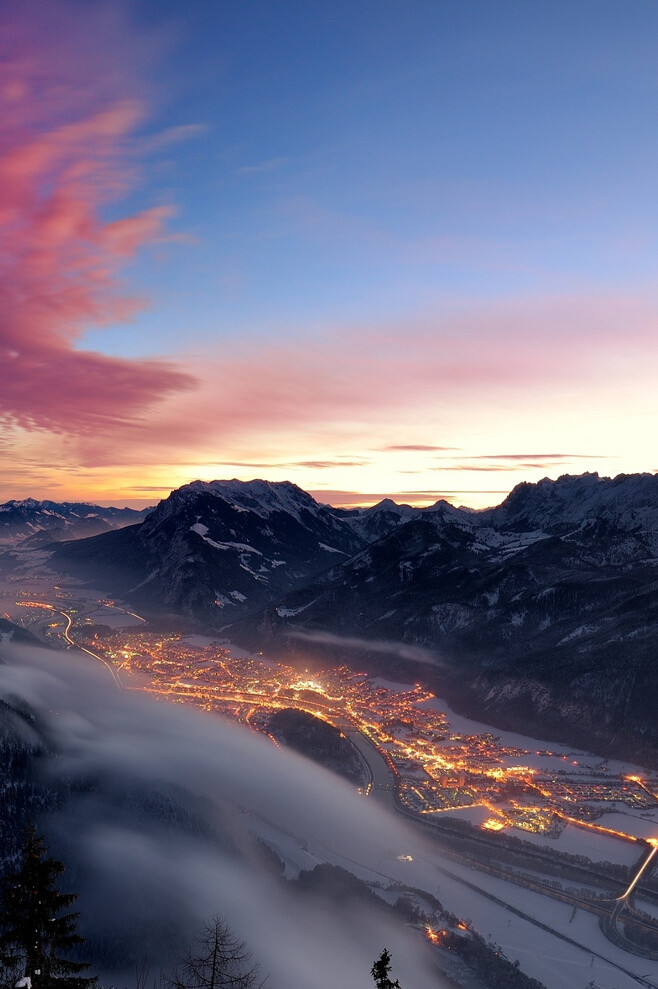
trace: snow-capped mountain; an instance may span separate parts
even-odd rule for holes
[[[25,500],[13,500],[0,505],[0,546],[6,547],[29,541],[29,545],[34,546],[40,543],[81,538],[143,521],[147,510],[138,511],[128,508],[106,508],[85,503],[57,503],[50,501],[38,501],[30,498]]]
[[[478,514],[480,524],[485,526],[489,523],[499,530],[526,532],[533,527],[551,535],[567,535],[577,539],[577,529],[586,531],[595,526],[602,526],[609,531],[628,535],[658,557],[658,474],[620,475],[613,479],[600,477],[595,473],[586,473],[579,476],[564,475],[554,482],[546,478],[535,484],[524,483],[517,485],[500,506]]]
[[[346,641],[399,642],[428,648],[444,665],[438,679],[481,713],[525,728],[534,718],[556,733],[625,738],[632,744],[658,746],[655,706],[658,696],[658,670],[655,663],[658,644],[658,476],[646,475],[608,479],[587,475],[518,486],[499,508],[473,513],[438,503],[280,601],[263,616],[261,631],[293,648],[297,633],[341,635]]]
[[[366,543],[347,521],[290,482],[234,481],[193,482],[176,490],[149,513],[143,524],[91,539],[63,545],[54,552],[54,563],[102,582],[104,586],[145,606],[178,613],[218,626],[230,621],[237,612],[257,610],[330,566],[337,559],[348,559]]]
[[[365,509],[360,509],[343,510],[342,516],[361,537],[369,543],[384,536],[402,524],[413,518],[420,517],[426,510],[417,508],[404,504],[399,505],[387,497],[380,502]],[[334,513],[341,511],[333,509]]]
[[[529,721],[564,736],[612,739],[658,752],[656,648],[658,644],[658,475],[632,475],[611,479],[588,475],[519,485],[499,507],[478,512],[441,503],[420,510],[386,501],[369,509],[346,511],[322,505],[293,484],[258,481],[194,482],[173,492],[138,525],[55,547],[52,562],[146,608],[180,614],[263,648],[294,650],[298,633],[372,641],[371,662],[391,666],[377,644],[394,642],[422,647],[441,659],[441,672],[426,666],[421,675],[480,715],[527,729]]]

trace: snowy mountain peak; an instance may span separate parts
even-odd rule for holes
[[[544,478],[536,484],[524,482],[516,486],[499,507],[482,512],[479,518],[489,524],[495,521],[498,527],[519,529],[529,527],[530,522],[537,528],[556,533],[581,525],[587,520],[602,519],[625,531],[642,530],[652,534],[652,542],[658,529],[658,475],[651,474],[619,475],[613,478],[601,477],[596,473],[587,473],[578,476],[564,475],[555,480]]]
[[[363,516],[367,516],[371,517],[385,514],[400,517],[398,518],[406,520],[417,516],[419,509],[413,507],[406,504],[398,504],[390,498],[386,498],[378,503],[365,509],[359,510]]]
[[[264,519],[277,512],[284,512],[295,517],[299,522],[301,511],[316,513],[320,507],[314,499],[295,484],[289,481],[275,482],[258,479],[243,481],[234,478],[229,480],[193,481],[173,491],[167,500],[161,503],[154,511],[159,514],[166,510],[177,511],[180,504],[191,498],[195,499],[203,496],[220,498],[233,506],[235,510],[250,511]]]
[[[371,513],[383,510],[397,510],[407,506],[398,505],[393,499],[387,497],[365,510]]]
[[[12,500],[0,506],[0,546],[13,546],[28,540],[30,545],[66,539],[76,539],[139,522],[143,520],[145,512],[131,509],[105,508],[87,503],[56,503],[48,500],[40,501],[32,498],[21,500]]]

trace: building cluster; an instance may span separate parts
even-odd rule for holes
[[[114,663],[125,684],[220,713],[263,732],[273,711],[285,707],[301,708],[343,728],[348,723],[366,735],[386,759],[395,775],[399,799],[408,809],[422,815],[454,814],[469,808],[481,808],[479,822],[485,830],[519,829],[556,836],[568,821],[592,827],[603,812],[628,808],[639,810],[658,806],[651,784],[635,776],[614,775],[604,766],[579,765],[578,758],[545,749],[523,749],[488,731],[473,734],[456,730],[431,693],[417,684],[405,690],[342,666],[313,673],[258,657],[238,656],[227,646],[216,643],[201,645],[192,638],[153,632],[149,627],[101,633],[91,625],[87,645]],[[541,763],[560,766],[547,772]]]
[[[510,828],[556,836],[567,822],[621,836],[595,823],[605,812],[627,810],[639,813],[658,808],[658,781],[612,773],[604,763],[594,766],[576,753],[553,752],[550,748],[524,749],[489,731],[469,732],[458,730],[432,693],[416,684],[405,689],[342,666],[313,673],[259,656],[248,656],[226,645],[199,637],[158,631],[142,621],[135,627],[111,628],[101,616],[124,609],[107,599],[85,600],[83,590],[76,587],[77,597],[56,586],[48,598],[34,587],[29,590],[7,589],[27,625],[39,623],[45,636],[64,636],[69,644],[67,621],[71,623],[75,642],[109,665],[126,689],[146,690],[180,703],[191,703],[264,732],[273,711],[285,707],[301,708],[345,730],[353,728],[367,736],[386,760],[394,776],[398,799],[413,813],[433,816],[462,814],[490,832]]]

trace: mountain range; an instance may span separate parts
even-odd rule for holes
[[[423,680],[463,709],[493,723],[562,738],[649,760],[658,754],[656,646],[658,642],[658,475],[621,475],[613,479],[587,474],[518,485],[500,506],[482,511],[457,508],[441,501],[423,510],[386,501],[367,509],[342,510],[322,505],[290,482],[195,481],[173,492],[138,524],[49,547],[54,568],[78,575],[154,614],[166,612],[259,648],[356,661],[380,672]]]
[[[658,735],[655,713],[658,699],[658,476],[622,477],[610,480],[587,475],[518,486],[500,507],[476,514],[436,505],[284,599],[261,620],[260,628],[272,638],[290,644],[341,646],[338,639],[410,644],[428,649],[442,667],[432,671],[418,669],[416,674],[471,713],[491,722],[528,732],[531,725],[540,725],[544,734],[636,757],[656,750]],[[401,663],[371,649],[370,662],[399,673]]]
[[[139,511],[128,508],[103,507],[86,503],[57,503],[50,501],[38,501],[30,498],[22,501],[13,500],[0,505],[0,547],[12,547],[22,543],[31,547],[54,541],[77,539],[95,535],[127,525],[141,522],[149,509]]]

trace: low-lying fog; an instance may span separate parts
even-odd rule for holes
[[[398,819],[330,773],[217,716],[131,694],[118,693],[103,670],[74,655],[3,643],[0,670],[0,697],[13,706],[36,713],[36,728],[23,721],[24,735],[46,739],[43,775],[61,795],[58,810],[39,823],[51,848],[68,865],[63,887],[79,892],[80,927],[90,952],[101,961],[102,981],[123,985],[134,983],[135,963],[150,962],[154,973],[171,964],[174,946],[216,913],[221,915],[248,944],[267,979],[267,989],[349,989],[371,985],[370,967],[385,945],[393,955],[393,974],[405,989],[434,989],[441,985],[428,944],[392,912],[351,899],[338,900],[329,893],[303,892],[286,882],[258,840],[263,837],[287,860],[286,875],[294,876],[296,864],[309,869],[320,860],[336,863],[371,881],[403,877],[405,865],[397,857],[423,847],[422,839]]]

